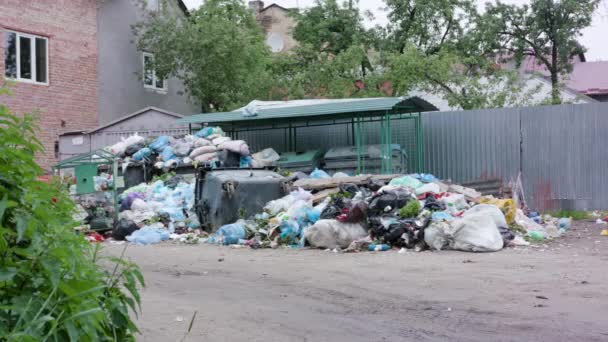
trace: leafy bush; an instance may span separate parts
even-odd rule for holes
[[[71,229],[77,224],[71,218],[74,211],[74,205],[58,182],[49,184],[36,180],[43,172],[34,160],[35,153],[42,153],[42,146],[35,136],[35,126],[33,117],[28,115],[19,119],[0,103],[0,206],[0,341],[132,341],[137,330],[129,315],[129,308],[136,313],[139,305],[138,286],[143,286],[144,282],[137,266],[118,258],[104,258],[99,256],[99,246],[94,247]]]
[[[417,216],[421,209],[421,206],[418,200],[409,200],[404,207],[399,210],[399,216],[402,218],[412,218]]]
[[[548,214],[554,217],[561,218],[567,218],[571,217],[574,220],[583,220],[591,218],[591,216],[588,212],[584,211],[568,210],[563,210],[559,211],[550,211],[545,213]]]

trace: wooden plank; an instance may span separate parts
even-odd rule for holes
[[[371,180],[389,181],[393,179],[402,176],[400,175],[360,175],[362,176],[344,177],[337,178],[315,179],[302,179],[297,181],[293,183],[293,188],[301,188],[307,190],[320,190],[334,188],[339,187],[340,184],[347,184],[347,183],[359,185],[366,184]]]
[[[326,189],[319,192],[313,195],[313,203],[316,204],[321,202],[331,195],[336,194],[340,192],[339,188],[329,188],[331,189]]]

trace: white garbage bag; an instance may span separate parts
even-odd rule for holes
[[[492,217],[480,212],[481,213],[471,214],[459,220],[452,221],[450,225],[450,231],[448,235],[450,238],[450,248],[463,251],[480,252],[492,252],[502,250],[504,242],[497,226]]]
[[[214,146],[210,145],[208,146],[202,146],[195,149],[191,152],[189,156],[191,159],[195,159],[197,156],[209,153],[212,153],[217,151],[217,148]]]
[[[443,221],[437,221],[431,223],[424,231],[424,238],[425,242],[431,250],[441,250],[447,248],[449,244],[448,236],[446,234],[450,229],[449,224]]]
[[[508,228],[508,224],[507,224],[505,216],[501,210],[497,206],[489,204],[479,204],[466,211],[463,215],[463,217],[470,216],[474,214],[480,214],[489,216],[493,219],[497,227],[501,228]]]
[[[273,149],[272,148],[268,148],[252,155],[252,159],[261,167],[264,167],[271,166],[280,159],[280,155]]]
[[[338,247],[342,248],[346,248],[354,241],[362,238],[368,236],[368,233],[362,225],[358,223],[353,224],[349,223],[345,223],[335,220],[319,220],[315,224],[304,231],[304,238],[312,247],[333,249]]]

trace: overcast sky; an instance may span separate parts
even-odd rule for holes
[[[594,18],[593,25],[585,30],[582,40],[583,45],[587,47],[588,51],[586,54],[588,61],[599,60],[608,60],[608,45],[606,37],[608,34],[608,1],[601,4],[599,9]],[[386,14],[383,10],[384,4],[383,0],[360,0],[359,5],[362,10],[370,10],[376,18],[374,23],[368,23],[369,25],[386,23]],[[307,7],[314,3],[314,0],[277,0],[273,1],[265,1],[266,5],[275,3],[288,8],[299,6],[301,8]],[[188,7],[192,9],[199,6],[204,0],[183,0]],[[504,3],[510,3],[521,4],[529,2],[528,0],[503,0]],[[477,0],[479,6],[481,9],[488,0]]]

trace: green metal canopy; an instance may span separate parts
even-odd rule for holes
[[[438,108],[418,97],[387,97],[385,98],[343,99],[329,100],[300,100],[280,102],[275,102],[271,105],[263,105],[258,108],[256,115],[248,117],[243,115],[245,110],[239,110],[231,112],[206,113],[194,115],[177,120],[179,124],[198,124],[207,123],[211,124],[226,123],[242,123],[254,121],[269,121],[279,119],[294,119],[298,118],[313,119],[328,119],[330,115],[332,119],[352,116],[361,113],[371,115],[384,116],[387,111],[393,114],[402,113],[433,111]]]
[[[61,161],[52,168],[57,169],[61,169],[72,168],[80,165],[87,164],[93,164],[100,165],[107,164],[112,165],[114,161],[118,160],[117,156],[109,152],[101,149],[87,153],[78,155],[77,155]]]

